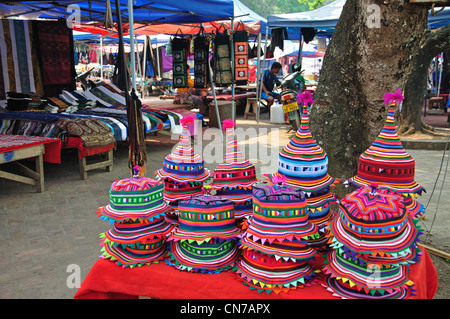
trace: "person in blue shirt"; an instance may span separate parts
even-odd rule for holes
[[[269,70],[265,70],[263,74],[262,87],[261,98],[267,101],[267,109],[261,109],[261,113],[265,113],[269,111],[271,106],[277,97],[278,99],[279,93],[273,91],[275,84],[280,85],[280,81],[278,79],[276,75],[280,70],[283,66],[278,62],[274,62]]]

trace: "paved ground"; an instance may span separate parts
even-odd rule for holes
[[[4,180],[0,180],[0,269],[0,298],[29,298],[38,299],[59,298],[68,299],[73,298],[77,288],[68,288],[67,278],[73,272],[73,265],[80,268],[82,281],[100,254],[98,234],[110,228],[109,223],[100,220],[96,214],[96,208],[108,204],[108,192],[113,181],[131,176],[128,166],[128,151],[126,145],[119,144],[114,154],[114,167],[112,173],[101,170],[89,171],[87,180],[80,180],[76,151],[68,150],[63,152],[62,164],[45,164],[45,181],[46,191],[40,194],[36,193],[33,187]],[[450,175],[442,186],[448,157],[444,159],[443,168],[439,175],[439,169],[443,160],[443,151],[407,150],[416,159],[416,180],[428,190],[418,201],[426,205],[432,194],[427,210],[427,219],[421,222],[433,235],[425,238],[429,244],[449,252],[450,198],[448,190],[450,186]],[[269,125],[267,117],[257,126],[254,120],[245,121],[238,118],[238,127],[249,128],[246,145],[240,144],[247,157],[256,165],[258,175],[276,170],[278,150],[288,142],[291,135],[283,125]],[[160,133],[160,136],[147,136],[147,151],[149,158],[147,172],[147,177],[154,177],[153,172],[161,167],[163,159],[178,141],[176,137],[172,140],[170,134]],[[198,144],[196,150],[203,149],[206,166],[213,171],[216,164],[215,159],[221,160],[220,139],[205,135],[202,145]],[[255,142],[262,142],[266,137],[265,131],[274,148],[269,152],[267,147],[254,148]],[[436,259],[442,274],[449,274],[450,265],[441,259]],[[449,285],[448,276],[441,275],[440,286],[445,287]],[[251,136],[255,127],[260,129],[260,136]],[[444,290],[437,298],[450,298]],[[209,133],[218,133],[218,130],[210,129]]]

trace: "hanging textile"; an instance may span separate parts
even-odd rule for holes
[[[204,88],[208,85],[209,73],[208,61],[209,57],[209,39],[204,36],[197,36],[194,40],[194,88]]]
[[[46,21],[36,20],[32,22],[35,42],[38,46],[37,54],[42,75],[43,89],[46,96],[58,96],[63,89],[70,90],[76,90],[75,79],[76,75],[74,59],[74,47],[72,30],[67,25],[65,20],[51,21]]]
[[[227,86],[231,84],[233,79],[231,65],[230,39],[229,35],[228,35],[225,30],[223,34],[218,31],[215,37],[214,42],[214,80],[217,86]]]
[[[38,60],[36,47],[40,44],[34,39],[33,32],[33,24],[29,20],[0,19],[0,99],[5,101],[7,92],[34,93],[43,94],[42,81]]]
[[[181,37],[174,37],[172,40],[172,52],[173,74],[173,88],[185,88],[188,86],[187,83],[187,58],[189,43],[189,39]]]
[[[124,69],[124,65],[123,61],[125,58],[120,45],[119,47],[119,52],[115,58],[115,66],[112,78],[112,83],[117,86],[120,90],[125,91],[126,91],[126,88],[131,86],[131,82],[129,73],[127,68]]]
[[[144,125],[142,119],[142,104],[135,92],[133,88],[131,93],[128,97],[129,101],[129,109],[127,113],[128,119],[128,135],[130,148],[129,153],[129,167],[132,168],[137,165],[144,168],[147,160],[146,153],[145,134]]]
[[[234,77],[236,85],[246,85],[248,81],[248,46],[249,48],[248,39],[248,34],[246,30],[242,31],[235,31],[233,36],[234,46],[235,68]]]

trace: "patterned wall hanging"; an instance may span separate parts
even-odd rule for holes
[[[235,67],[234,78],[237,85],[246,85],[248,80],[248,34],[246,30],[242,31],[236,31],[233,38],[234,40]]]
[[[209,53],[209,38],[202,36],[197,36],[194,40],[194,88],[204,88],[207,86],[208,82],[209,69],[208,65]]]
[[[231,65],[230,36],[225,32],[223,33],[218,32],[215,38],[215,47],[214,80],[217,86],[227,86],[231,84],[233,79]]]
[[[173,70],[173,88],[187,88],[187,65],[188,43],[189,45],[188,39],[176,37],[172,39],[172,48]]]

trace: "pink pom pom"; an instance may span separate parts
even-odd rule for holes
[[[277,174],[273,176],[272,181],[273,183],[278,184],[286,182],[286,176],[281,174]]]
[[[184,117],[181,119],[180,118],[180,123],[183,127],[187,127],[188,125],[189,124],[194,123],[194,117],[191,115],[192,116]]]
[[[235,122],[231,119],[227,119],[222,121],[222,129],[232,128],[236,126]]]

